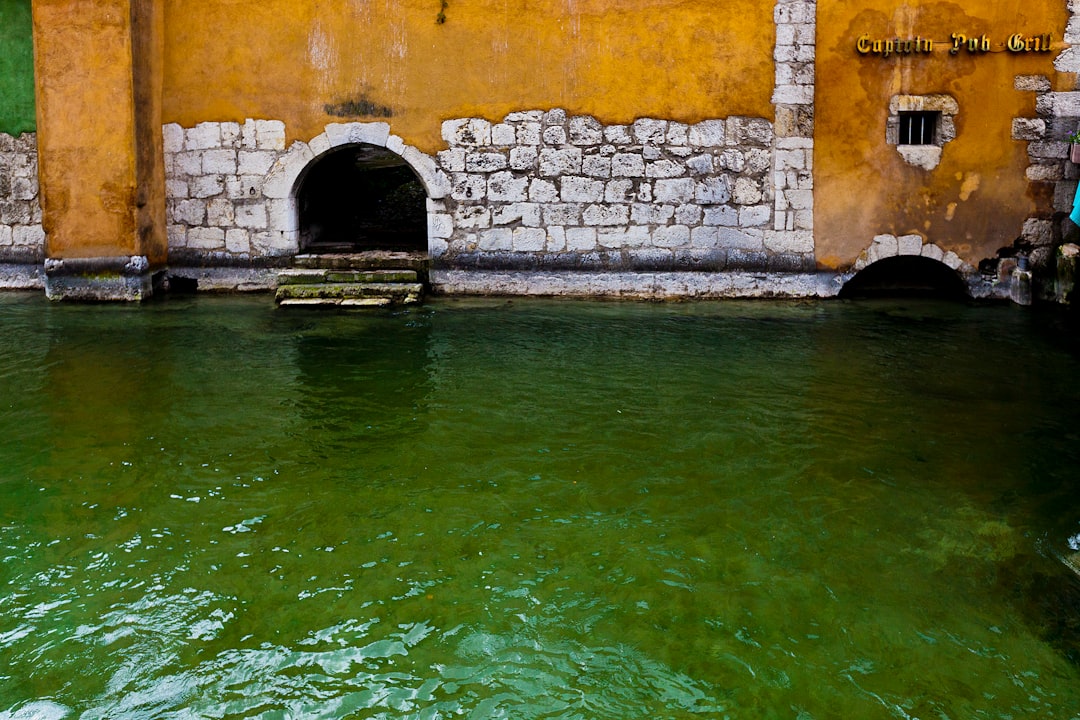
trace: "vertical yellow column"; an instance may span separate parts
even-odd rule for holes
[[[46,241],[46,293],[53,299],[96,300],[142,300],[152,293],[154,273],[166,263],[165,198],[161,124],[163,17],[160,5],[152,0],[34,0],[33,11],[40,192]]]

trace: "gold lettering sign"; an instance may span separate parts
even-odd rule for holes
[[[955,32],[950,34],[950,41],[947,45],[949,55],[972,54],[1007,51],[1013,53],[1050,52],[1052,48],[1052,34],[1048,33],[1029,35],[1018,33],[1011,34],[1006,41],[993,41],[987,34],[969,35],[963,33]],[[860,55],[875,55],[885,59],[891,56],[929,54],[934,51],[935,41],[921,36],[904,38],[898,37],[874,38],[864,33],[858,37],[855,44],[856,50]]]

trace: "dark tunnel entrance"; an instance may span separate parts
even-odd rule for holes
[[[316,161],[302,181],[298,194],[300,229],[300,252],[305,253],[348,253],[375,250],[427,252],[426,192],[418,177],[400,156],[383,148],[367,144],[357,144],[334,150]]]
[[[958,300],[968,299],[969,295],[966,284],[957,273],[941,262],[920,256],[898,256],[880,260],[860,271],[843,286],[839,294],[839,298],[852,299],[894,297],[916,297]]]

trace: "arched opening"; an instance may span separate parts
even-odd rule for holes
[[[348,253],[376,250],[427,252],[427,224],[426,193],[418,177],[402,157],[391,151],[371,144],[363,143],[339,147],[315,161],[301,181],[297,194],[301,253]]]
[[[960,300],[969,297],[966,285],[957,273],[941,262],[920,256],[896,256],[877,261],[860,271],[845,284],[839,294],[840,298],[921,297]]]

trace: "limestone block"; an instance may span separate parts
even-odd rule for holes
[[[452,177],[452,182],[451,197],[456,200],[462,201],[473,200],[481,200],[485,198],[487,194],[487,176],[478,174],[454,173]]]
[[[554,108],[544,113],[542,120],[544,125],[561,125],[566,123],[567,117],[566,110],[559,108]]]
[[[542,206],[543,214],[543,224],[551,226],[557,225],[562,226],[576,226],[581,224],[582,210],[583,205],[575,203],[557,203]]]
[[[250,238],[251,249],[253,254],[271,257],[279,257],[295,254],[298,250],[296,239],[284,233],[269,231],[251,233]]]
[[[695,181],[689,178],[678,178],[674,179],[661,179],[656,181],[653,188],[653,197],[657,202],[677,204],[688,202],[693,198],[695,189]]]
[[[179,124],[173,123],[164,124],[162,129],[163,139],[163,151],[167,153],[176,153],[184,150],[185,140],[183,128]]]
[[[794,211],[794,230],[813,230],[814,224],[814,212],[812,208],[800,209]]]
[[[610,125],[604,127],[604,135],[605,141],[613,145],[620,146],[631,145],[634,141],[633,135],[630,127],[625,125]]]
[[[177,223],[182,223],[189,226],[198,226],[204,223],[206,215],[206,205],[205,201],[194,199],[182,200],[173,205],[171,215],[173,220]]]
[[[942,262],[953,270],[959,270],[963,265],[963,261],[953,252],[951,251],[944,254]]]
[[[12,240],[13,234],[12,227],[7,225],[0,225],[0,246],[8,246],[12,245]]]
[[[652,241],[655,246],[669,248],[681,247],[689,245],[690,241],[690,229],[684,225],[661,226],[652,231]]]
[[[813,252],[813,236],[811,232],[799,231],[792,232],[786,231],[768,231],[764,234],[763,243],[765,248],[774,253],[808,253]]]
[[[645,166],[643,157],[641,155],[629,153],[620,153],[612,156],[611,161],[611,173],[612,177],[623,177],[640,178],[645,176]]]
[[[187,247],[187,226],[182,224],[171,224],[167,226],[167,243],[169,248],[183,248]]]
[[[628,222],[629,212],[629,207],[625,205],[605,205],[593,204],[585,208],[582,215],[583,223],[588,226],[601,226],[624,225]]]
[[[695,226],[700,224],[703,216],[703,209],[701,205],[695,204],[684,204],[676,207],[674,219],[676,224],[684,224],[690,226]]]
[[[441,128],[442,138],[452,146],[485,146],[491,144],[491,123],[481,118],[468,118],[443,121]]]
[[[502,227],[482,231],[478,237],[478,245],[480,249],[488,251],[508,250],[512,250],[513,244],[513,229]]]
[[[208,150],[203,153],[202,164],[202,173],[208,175],[216,174],[220,175],[237,174],[237,162],[236,151],[229,149],[218,149],[216,150]]]
[[[713,248],[718,246],[719,242],[719,232],[717,227],[702,226],[692,228],[691,233],[691,246],[697,248]]]
[[[719,177],[708,177],[703,180],[696,182],[694,186],[694,199],[699,203],[706,205],[714,205],[723,204],[729,202],[731,198],[731,193],[728,184],[728,178],[724,175]]]
[[[938,246],[932,243],[924,244],[921,250],[920,255],[929,259],[941,261],[944,256],[943,250]]]
[[[549,226],[546,230],[546,250],[550,252],[560,252],[566,250],[566,229],[559,226]]]
[[[207,198],[219,195],[224,191],[224,183],[221,175],[205,175],[190,179],[189,187],[190,195],[195,198]]]
[[[776,87],[773,92],[772,99],[773,104],[796,105],[808,105],[813,102],[814,88],[810,86],[796,85],[782,85]]]
[[[437,258],[441,256],[447,252],[449,248],[449,244],[445,239],[431,236],[428,243],[428,250],[429,256]]]
[[[664,157],[664,149],[658,146],[653,146],[649,145],[643,147],[641,151],[643,159],[648,162],[657,160]]]
[[[1044,120],[1036,118],[1015,118],[1012,122],[1012,130],[1011,128],[1012,139],[1019,140],[1040,140],[1045,136],[1046,130],[1046,124]]]
[[[519,146],[511,148],[509,152],[509,165],[511,169],[522,171],[530,171],[536,168],[539,154],[538,149],[535,145],[530,146]]]
[[[1068,156],[1069,150],[1069,143],[1062,140],[1051,140],[1049,141],[1033,141],[1028,143],[1028,154],[1030,158],[1047,159],[1060,159]]]
[[[584,203],[599,202],[603,199],[604,187],[604,182],[589,178],[574,176],[568,176],[561,179],[561,198],[563,202],[577,202]]]
[[[224,248],[224,230],[218,228],[193,227],[188,230],[187,237],[187,246],[193,249],[211,250]]]
[[[759,203],[763,197],[763,193],[760,184],[753,180],[747,177],[740,177],[736,179],[734,187],[732,191],[732,200],[739,205],[753,205]]]
[[[257,149],[256,127],[255,120],[248,118],[241,126],[241,131],[240,146],[249,149]]]
[[[509,171],[501,171],[491,175],[488,184],[488,196],[491,201],[523,201],[527,199],[527,189],[530,180],[526,177],[517,177]]]
[[[606,183],[604,194],[604,202],[611,203],[624,203],[632,201],[635,193],[634,188],[634,184],[632,180],[622,179],[624,180],[612,180]]]
[[[648,163],[646,167],[646,177],[655,178],[671,178],[681,176],[685,174],[685,167],[679,163],[666,159],[662,159]]]
[[[544,112],[540,110],[532,110],[530,111],[518,111],[507,114],[504,122],[511,123],[533,122],[538,123],[543,119]]]
[[[717,227],[718,245],[729,249],[748,250],[752,251],[764,249],[764,231],[752,229],[739,229],[724,227]]]
[[[631,214],[630,219],[632,223],[640,225],[665,225],[673,218],[675,211],[675,207],[671,205],[665,205],[650,203],[633,203],[631,206]]]
[[[221,143],[222,147],[234,148],[240,144],[240,138],[241,134],[240,125],[235,122],[220,122]]]
[[[567,141],[566,129],[561,126],[548,126],[543,128],[541,137],[544,144],[551,145],[565,145]]]
[[[45,243],[45,234],[41,225],[33,224],[35,225],[23,225],[15,226],[12,230],[11,243],[15,246],[38,247],[43,248]]]
[[[758,205],[754,206],[745,206],[738,209],[738,225],[741,227],[759,227],[767,225],[772,217],[772,209],[767,205]]]
[[[1014,89],[1019,91],[1046,92],[1051,90],[1051,84],[1049,78],[1044,75],[1017,75],[1014,79]],[[1077,18],[1070,19],[1069,25],[1072,26]],[[1076,40],[1070,40],[1066,37],[1065,41],[1075,44]],[[1080,40],[1080,36],[1076,39]]]
[[[512,249],[515,251],[527,251],[531,252],[544,251],[547,239],[547,230],[537,227],[518,227],[513,230],[512,241]]]
[[[645,145],[660,145],[664,144],[669,123],[665,120],[643,118],[635,121],[632,126],[632,130],[634,138],[638,143]]]
[[[238,159],[236,172],[241,175],[265,175],[271,168],[276,158],[275,153],[268,151],[248,151],[242,150],[238,152],[237,161]],[[204,158],[204,167],[206,162]]]
[[[527,227],[539,227],[541,223],[541,205],[534,203],[520,202],[503,205],[499,205],[492,208],[491,213],[491,221],[493,225],[506,225],[519,223]]]
[[[775,166],[779,168],[792,169],[805,169],[805,163],[806,155],[802,149],[787,150],[778,148],[775,154]]]
[[[209,201],[206,206],[207,222],[209,225],[220,226],[229,226],[233,224],[234,220],[234,206],[232,201],[227,199],[215,199]]]
[[[795,45],[795,25],[785,23],[777,25],[776,29],[775,42],[778,45]]]
[[[399,155],[403,154],[407,146],[402,138],[396,135],[388,135],[386,139],[385,148]]]
[[[225,248],[227,252],[238,254],[250,253],[250,244],[249,233],[246,229],[232,228],[225,231]]]
[[[263,150],[284,150],[286,138],[284,122],[277,120],[255,120],[255,131],[257,148]]]
[[[540,144],[541,138],[541,131],[542,125],[538,122],[526,122],[517,127],[517,143],[521,146],[535,146]]]
[[[689,127],[687,124],[678,122],[669,122],[668,129],[666,135],[666,141],[669,146],[681,147],[688,144],[688,137]]]
[[[428,237],[435,238],[448,239],[453,235],[454,227],[453,217],[450,214],[429,212],[427,216]]]
[[[909,255],[914,256],[921,255],[923,243],[921,236],[916,234],[910,234],[897,237],[898,255]]]
[[[700,147],[718,147],[723,145],[725,141],[725,120],[713,119],[703,121],[690,126],[688,133],[688,141],[691,146]]]
[[[528,199],[532,202],[556,202],[559,198],[559,191],[553,181],[535,178],[530,181],[528,193]]]
[[[38,194],[38,181],[36,177],[14,177],[11,181],[10,198],[14,200],[28,201],[36,198]]]
[[[166,197],[172,199],[180,199],[189,197],[189,190],[188,183],[180,179],[166,178]]]
[[[508,146],[515,145],[517,141],[517,128],[511,124],[503,123],[492,125],[491,132],[491,141],[493,145],[500,146]]]
[[[484,229],[491,226],[491,212],[487,207],[481,206],[466,205],[455,208],[453,219],[453,225],[457,228],[473,228]]]
[[[809,209],[813,208],[813,190],[808,190],[787,189],[784,193],[788,205],[792,208],[798,210]]]
[[[1039,101],[1046,97],[1050,102],[1051,108],[1050,114],[1054,117],[1075,117],[1080,116],[1080,91],[1070,91],[1066,92],[1051,92],[1037,98],[1037,107],[1039,107]]]
[[[466,171],[471,172],[488,173],[508,168],[508,163],[507,156],[501,153],[495,152],[469,152],[466,157]]]
[[[176,169],[180,174],[188,176],[197,176],[202,174],[202,152],[184,152],[177,154],[174,158],[174,164]]]
[[[597,229],[590,227],[575,227],[573,228],[567,228],[565,232],[566,249],[570,251],[588,251],[597,248]]]
[[[582,152],[580,148],[569,148],[561,149],[543,148],[539,154],[539,171],[541,176],[552,177],[567,175],[575,175],[581,172],[582,162]]]
[[[739,224],[739,211],[729,205],[720,205],[716,207],[705,207],[705,216],[702,222],[707,226],[714,226],[737,227]]]
[[[204,122],[198,124],[193,128],[184,131],[185,140],[184,144],[185,150],[200,150],[220,147],[221,142],[220,125],[214,122]]]
[[[718,154],[717,161],[720,169],[737,173],[743,172],[746,167],[746,156],[739,149],[727,149]]]
[[[569,130],[570,142],[575,145],[582,146],[588,146],[597,145],[603,142],[603,127],[601,123],[593,117],[589,116],[576,116],[569,119]]]
[[[0,199],[0,224],[9,225],[30,224],[32,212],[29,203],[11,200]]]
[[[268,226],[266,207],[264,203],[259,201],[247,202],[243,202],[235,207],[235,221],[237,226],[245,228],[256,229],[266,229]]]
[[[632,226],[620,228],[603,228],[597,230],[597,244],[602,247],[613,248],[622,248],[641,247],[651,243],[651,236],[648,228],[643,226]]]
[[[267,215],[267,229],[287,233],[299,233],[299,214],[295,199],[274,199],[266,201]]]
[[[1053,225],[1052,221],[1035,218],[1028,218],[1023,224],[1021,235],[1028,242],[1036,246],[1048,246],[1053,244]]]
[[[899,250],[897,237],[890,234],[882,234],[874,237],[870,249],[871,252],[874,256],[874,260],[896,256]]]
[[[297,142],[292,145],[286,153],[278,158],[267,175],[262,187],[262,193],[268,198],[287,198],[291,192],[294,182],[314,158],[314,154],[306,143]]]
[[[1059,162],[1044,164],[1034,164],[1030,165],[1026,168],[1025,175],[1028,180],[1033,182],[1046,181],[1055,181],[1063,178],[1063,167]]]
[[[687,158],[686,166],[691,173],[697,175],[707,175],[713,173],[715,168],[714,163],[713,156],[709,154],[702,154]]]
[[[582,165],[582,173],[587,176],[601,178],[609,178],[611,175],[611,158],[599,155],[590,155],[583,158]]]
[[[329,151],[334,147],[325,132],[323,132],[311,139],[308,143],[308,145],[314,155],[319,156]],[[243,147],[242,142],[240,147]]]
[[[637,190],[635,195],[635,199],[640,202],[652,202],[654,198],[653,193],[653,187],[651,182],[639,182],[637,185]]]
[[[261,191],[263,176],[242,176],[238,177],[231,177],[225,178],[225,196],[232,199],[249,198],[254,198],[262,195],[262,189]]]

